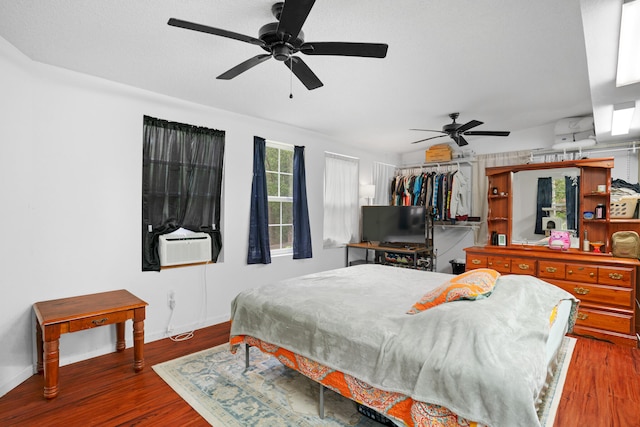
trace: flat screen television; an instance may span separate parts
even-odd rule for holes
[[[425,230],[426,222],[425,215],[426,211],[424,206],[362,206],[362,241],[388,243],[425,243]]]

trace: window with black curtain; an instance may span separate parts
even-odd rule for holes
[[[142,227],[142,271],[160,271],[160,263],[158,249],[159,236],[183,228],[198,232],[206,232],[211,236],[212,248],[212,261],[216,262],[223,244],[220,229],[220,207],[225,135],[224,131],[195,126],[144,116],[143,132]]]

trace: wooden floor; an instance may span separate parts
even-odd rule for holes
[[[214,346],[228,341],[229,324],[226,323],[196,331],[195,337],[188,341],[174,342],[168,339],[144,344],[146,368],[136,375],[132,367],[133,354],[131,347],[122,353],[114,353],[65,366],[60,368],[60,395],[52,400],[44,399],[42,393],[43,381],[41,376],[34,375],[0,399],[0,426],[188,426],[207,426],[206,422],[150,369],[152,365]],[[640,427],[640,350],[622,347],[584,338],[578,338],[554,427],[588,426],[593,427]]]

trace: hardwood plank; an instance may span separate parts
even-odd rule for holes
[[[133,348],[129,348],[121,353],[114,353],[60,367],[60,394],[50,401],[42,396],[43,378],[39,375],[32,376],[0,399],[0,425],[22,426],[45,425],[62,425],[66,427],[93,425],[108,426],[126,425],[151,426],[165,425],[204,426],[209,425],[165,383],[150,367],[156,364],[228,342],[230,324],[226,322],[196,331],[195,337],[188,341],[176,342],[166,339],[145,344],[145,369],[135,374],[131,364]],[[640,426],[640,350],[583,338],[578,338],[555,422],[556,427],[591,425],[618,427]]]

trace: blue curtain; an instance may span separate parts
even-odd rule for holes
[[[535,234],[546,234],[542,226],[542,218],[548,216],[548,213],[541,209],[551,207],[552,199],[552,178],[548,177],[541,178],[538,178],[537,191],[537,207],[535,229]]]
[[[309,219],[307,201],[304,147],[300,146],[295,146],[294,150],[293,167],[293,228],[294,232],[293,243],[293,259],[312,258],[312,246]]]
[[[576,236],[579,237],[579,229],[578,212],[580,212],[579,196],[579,177],[565,176],[565,193],[566,201],[567,223],[567,229],[576,231]]]
[[[248,264],[256,264],[258,263],[267,264],[271,263],[269,238],[268,223],[268,199],[265,168],[265,139],[254,136],[253,180],[252,185],[250,219],[249,242],[247,261]]]

